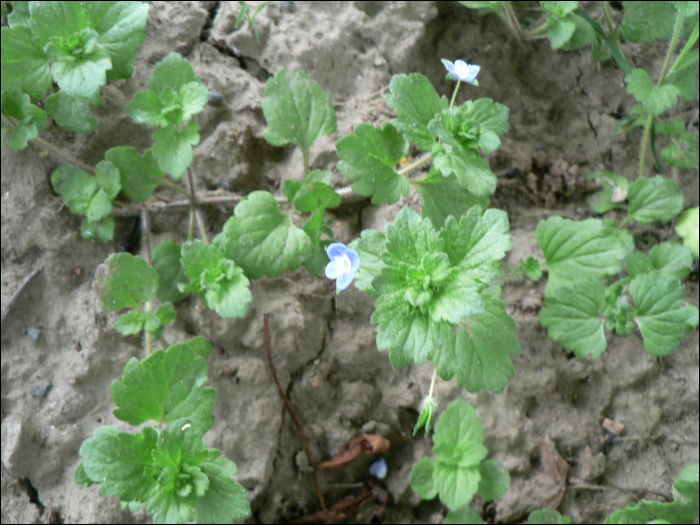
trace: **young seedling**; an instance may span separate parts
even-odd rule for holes
[[[241,10],[237,18],[235,25],[237,30],[244,21],[246,21],[253,28],[257,43],[260,44],[259,34],[257,26],[255,19],[259,12],[271,2],[267,1],[262,3],[255,11],[251,16],[250,9],[245,0],[239,0]]]

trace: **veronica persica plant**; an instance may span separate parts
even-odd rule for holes
[[[336,279],[337,293],[349,287],[360,267],[360,258],[357,252],[343,244],[336,242],[329,245],[327,249],[328,256],[331,260],[325,268],[325,275],[330,279]]]

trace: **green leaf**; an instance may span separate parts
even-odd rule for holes
[[[143,259],[126,252],[116,254],[112,254],[103,264],[98,266],[93,287],[102,300],[104,311],[114,311],[126,307],[141,308],[141,304],[152,299],[158,286],[158,273]]]
[[[528,515],[528,524],[555,525],[567,525],[573,523],[570,517],[565,515],[561,515],[558,511],[551,509],[534,510]]]
[[[221,450],[206,447],[201,434],[190,423],[157,433],[152,427],[145,427],[141,434],[133,435],[119,431],[113,427],[100,427],[94,432],[93,437],[84,442],[80,452],[85,458],[82,464],[85,475],[80,477],[101,483],[100,495],[118,497],[133,510],[143,508],[146,502],[155,523],[183,523],[195,520],[208,523],[229,523],[247,518],[250,514],[245,488],[230,478],[237,472],[236,465],[221,455]]]
[[[515,271],[524,271],[528,278],[535,282],[539,280],[542,276],[542,271],[540,267],[540,261],[530,256],[526,261],[520,260],[520,265]]]
[[[390,94],[386,94],[386,100],[399,117],[392,123],[405,137],[410,142],[417,145],[419,149],[429,150],[435,142],[435,137],[427,128],[428,124],[436,114],[448,108],[449,104],[446,97],[440,98],[430,82],[426,77],[418,73],[413,73],[409,75],[402,74],[394,75],[390,83]]]
[[[187,281],[184,270],[180,264],[181,252],[181,246],[175,242],[166,240],[160,243],[153,251],[153,264],[159,276],[159,283],[157,295],[160,301],[165,302],[176,302],[186,295],[180,291],[178,284],[186,285]]]
[[[625,221],[634,220],[642,224],[650,224],[656,221],[669,222],[682,211],[685,198],[682,191],[674,179],[665,179],[659,175],[651,178],[640,178],[630,185],[628,192],[629,208]]]
[[[665,84],[674,86],[679,90],[679,94],[688,102],[693,101],[698,88],[698,49],[695,49],[692,55],[688,55],[686,58],[694,61],[682,69],[678,69],[666,78]]]
[[[375,128],[373,124],[366,123],[356,126],[352,135],[345,136],[336,143],[336,148],[339,159],[338,168],[346,177],[354,182],[352,186],[353,191],[361,195],[373,195],[372,204],[380,204],[386,200],[388,205],[398,201],[401,195],[407,195],[409,188],[409,180],[404,176],[398,174],[395,170],[396,163],[408,154],[409,145],[401,134],[389,123],[384,124],[383,128]]]
[[[506,313],[504,301],[483,293],[481,297],[484,304],[484,314],[464,320],[462,325],[442,333],[443,337],[434,343],[440,350],[439,357],[435,357],[439,374],[446,381],[456,375],[458,384],[472,393],[483,389],[490,392],[502,392],[507,383],[507,377],[514,375],[514,368],[510,355],[520,353],[520,346],[514,331],[516,322]]]
[[[578,1],[542,1],[540,3],[543,11],[550,13],[557,17],[564,17],[573,11],[578,7]]]
[[[548,280],[545,292],[547,296],[553,294],[557,288],[571,285],[576,278],[588,278],[599,280],[619,272],[623,269],[623,260],[627,253],[626,247],[618,235],[615,227],[605,225],[598,219],[587,219],[583,221],[574,221],[557,216],[553,216],[539,223],[536,232],[536,239],[546,258],[548,269]]]
[[[74,481],[79,484],[86,488],[90,487],[94,483],[87,474],[84,469],[84,461],[81,461],[74,471]]]
[[[374,297],[379,295],[379,293],[372,284],[373,279],[378,276],[386,265],[382,259],[382,257],[386,250],[386,237],[381,231],[366,229],[361,232],[361,237],[351,242],[348,247],[357,251],[360,258],[360,268],[355,278],[354,285],[359,289]]]
[[[478,205],[485,209],[488,205],[490,200],[486,197],[476,197],[460,184],[455,176],[444,177],[435,170],[431,170],[428,177],[414,182],[414,184],[421,196],[423,201],[422,216],[429,218],[436,227],[442,227],[449,214],[458,217],[464,215],[471,206]]]
[[[466,271],[470,277],[485,284],[500,275],[499,262],[504,258],[506,253],[512,246],[512,241],[509,234],[509,221],[505,211],[494,209],[488,209],[482,214],[480,207],[476,206],[471,208],[458,219],[449,216],[440,234],[440,238],[444,241],[445,251],[449,255],[450,263]]]
[[[247,315],[252,296],[249,287],[249,281],[243,273],[243,269],[236,266],[231,260],[227,260],[219,249],[214,246],[209,246],[199,240],[185,242],[181,249],[181,263],[192,284],[184,288],[199,294],[207,306],[226,318],[242,318]]]
[[[17,90],[27,94],[35,99],[41,99],[52,88],[53,82],[49,65],[51,61],[34,41],[31,30],[25,26],[18,25],[14,27],[1,27],[1,38],[2,90],[7,91]]]
[[[143,330],[146,322],[145,314],[137,311],[130,311],[120,316],[115,323],[115,330],[125,336],[137,334]]]
[[[196,121],[191,121],[182,131],[175,126],[170,126],[156,130],[153,135],[153,155],[157,159],[159,167],[163,172],[170,174],[173,178],[178,179],[183,176],[187,168],[191,166],[193,159],[193,151],[192,146],[197,145],[200,140],[199,131],[201,127]]]
[[[12,134],[10,140],[10,146],[15,152],[26,148],[28,141],[37,138],[39,134],[39,129],[46,129],[48,125],[46,112],[31,103],[29,96],[18,92],[19,91],[7,92],[3,91],[2,102],[2,114],[15,117],[19,120],[19,125]]]
[[[206,361],[185,343],[170,345],[166,351],[157,350],[142,362],[135,358],[130,359],[125,367],[122,381],[113,380],[111,390],[113,399],[118,408],[113,411],[116,417],[133,425],[138,425],[150,419],[168,424],[171,429],[181,427],[187,419],[198,432],[206,432],[214,423],[215,417],[211,412],[216,400],[216,394],[214,388],[201,386],[208,382]]]
[[[105,155],[105,159],[112,162],[119,169],[121,182],[121,191],[135,202],[145,202],[151,197],[155,189],[159,186],[164,175],[160,169],[150,149],[146,150],[143,156],[139,155],[135,148],[131,146],[115,147],[108,150]]]
[[[674,501],[669,503],[656,501],[644,500],[638,503],[632,503],[623,509],[616,510],[604,523],[609,524],[644,523],[692,523],[697,520],[699,508],[698,498],[699,476],[698,462],[684,468],[677,481],[673,484],[674,492]]]
[[[63,164],[53,171],[51,177],[52,186],[57,193],[61,194],[64,200],[69,206],[71,212],[75,214],[85,214],[90,204],[90,201],[97,190],[97,182],[95,178],[91,176],[86,172],[72,164]]]
[[[173,125],[180,126],[186,123],[196,114],[201,112],[209,99],[209,91],[201,85],[201,78],[196,75],[190,63],[179,54],[172,52],[155,66],[147,90],[136,93],[126,109],[127,113],[134,122],[165,128]],[[170,148],[175,148],[176,141],[169,140]],[[191,128],[188,133],[184,133],[191,141],[192,137]],[[173,133],[172,129],[167,136],[172,138]],[[198,134],[197,141],[188,143],[194,144],[198,143]],[[189,152],[191,157],[191,149],[188,144]],[[158,132],[154,136],[154,142]]]
[[[213,347],[211,343],[203,336],[197,336],[186,341],[185,344],[196,352],[196,353],[206,359],[213,351]]]
[[[336,116],[331,99],[309,75],[303,71],[295,72],[282,68],[276,75],[268,80],[265,86],[265,97],[261,103],[264,115],[269,127],[265,131],[265,139],[272,145],[281,146],[290,142],[300,146],[306,157],[312,145],[318,137],[333,133],[337,130]]]
[[[95,176],[98,186],[102,189],[110,200],[115,199],[121,188],[119,171],[115,165],[111,162],[102,160],[97,164]]]
[[[479,146],[478,133],[470,133],[471,138],[458,137],[453,132],[460,133],[466,137],[468,132],[462,128],[451,130],[450,127],[455,127],[456,119],[446,112],[434,118],[427,128],[440,139],[440,143],[433,146],[432,151],[434,158],[434,167],[445,176],[455,174],[461,186],[477,197],[485,197],[494,193],[496,186],[496,178],[489,166],[478,153],[477,149],[484,145]]]
[[[174,306],[171,302],[167,302],[161,305],[160,305],[156,313],[158,318],[162,324],[167,324],[173,321],[176,317],[176,312]]]
[[[572,17],[559,18],[551,17],[547,17],[547,35],[551,43],[552,49],[559,49],[569,41],[576,29],[576,24]]]
[[[575,24],[576,28],[573,34],[568,41],[563,47],[566,50],[576,50],[586,45],[594,45],[599,42],[595,32],[591,25],[583,18],[574,13],[572,13],[569,17]],[[601,46],[598,53],[598,58],[603,58],[603,60],[607,60],[611,55],[607,49],[602,53],[600,53]],[[592,57],[595,61],[594,54],[592,49]]]
[[[602,314],[605,292],[603,285],[597,279],[579,279],[574,281],[570,291],[566,286],[557,289],[555,294],[548,294],[545,298],[545,307],[540,312],[539,317],[541,325],[548,329],[549,337],[566,349],[573,350],[578,357],[596,359],[606,350],[606,341],[604,331],[604,320]]]
[[[687,169],[698,168],[699,164],[700,149],[700,145],[698,137],[688,132],[684,132],[676,137],[672,137],[671,144],[667,146],[662,150],[661,155],[662,160],[673,166],[683,169]]]
[[[223,251],[225,256],[242,268],[249,279],[257,279],[264,275],[271,277],[279,275],[288,269],[293,270],[301,265],[311,252],[313,243],[308,235],[301,229],[295,226],[287,216],[281,212],[273,195],[265,191],[256,191],[251,193],[235,207],[234,214],[225,224],[224,231],[226,238]]]
[[[101,219],[107,216],[112,211],[111,198],[104,189],[98,187],[98,180],[79,168],[71,164],[63,164],[52,173],[51,180],[55,191],[63,196],[64,200],[68,205],[72,213],[86,215],[87,221],[91,224],[97,225]],[[118,193],[119,189],[118,179],[119,175],[114,165],[103,160],[98,166],[99,182],[102,182],[110,193]]]
[[[602,185],[602,188],[589,196],[586,200],[590,208],[596,213],[603,214],[613,209],[619,209],[623,207],[626,199],[629,183],[627,179],[623,176],[618,175],[612,172],[599,170],[587,176],[587,180],[593,180]]]
[[[200,467],[210,483],[209,489],[203,496],[199,498],[196,513],[196,518],[199,523],[230,523],[234,521],[243,521],[251,515],[251,510],[247,499],[248,495],[244,487],[231,478],[237,471],[235,464],[221,455],[214,461],[207,462]]]
[[[173,52],[164,58],[154,67],[152,76],[147,85],[148,89],[159,94],[168,88],[178,91],[182,87],[191,83],[201,83],[201,78],[197,76],[190,62],[182,57],[179,53]]]
[[[443,525],[460,524],[475,524],[480,525],[484,523],[484,522],[477,510],[470,506],[466,506],[456,510],[452,510],[448,512],[442,522]],[[485,2],[468,2],[470,3],[487,3]],[[490,2],[495,3],[501,4],[501,2]],[[459,2],[462,3],[468,3],[466,2]]]
[[[69,95],[65,91],[60,91],[53,94],[46,99],[44,107],[49,114],[55,119],[57,124],[62,128],[68,131],[80,133],[91,133],[96,128],[97,122],[97,118],[87,106],[87,99]]]
[[[505,466],[497,460],[490,459],[482,462],[479,467],[481,478],[477,492],[481,498],[487,501],[492,501],[501,497],[507,490],[510,484],[511,480],[509,473]]]
[[[115,496],[125,501],[142,501],[157,483],[156,478],[144,475],[144,470],[151,466],[153,462],[151,454],[155,450],[158,433],[151,427],[144,427],[139,435],[123,432],[112,426],[100,426],[95,429],[92,437],[82,443],[79,453],[84,459],[82,463],[86,476],[94,482],[100,482],[99,493],[103,496]]]
[[[626,261],[628,274],[632,277],[657,270],[665,277],[670,280],[682,280],[690,274],[690,269],[693,263],[692,254],[690,248],[666,242],[654,246],[650,251],[649,257],[637,252],[628,256]]]
[[[101,221],[95,222],[85,219],[81,226],[81,235],[87,240],[93,241],[99,239],[105,242],[112,241],[115,227],[114,219],[110,217],[104,217]]]
[[[676,225],[676,231],[683,240],[683,244],[690,249],[697,260],[699,256],[699,209],[696,205],[696,207],[688,209],[682,213]]]
[[[624,18],[621,28],[625,38],[633,43],[641,41],[646,44],[650,44],[659,39],[667,39],[671,36],[677,13],[673,2],[650,2],[624,1]]]
[[[142,45],[146,38],[145,31],[147,23],[150,4],[143,2],[133,2],[104,1],[100,2],[83,2],[83,7],[90,15],[92,26],[99,35],[97,42],[100,47],[107,51],[111,59],[113,68],[107,72],[107,78],[111,80],[119,78],[130,78],[133,72],[137,49]]]
[[[479,465],[488,453],[483,443],[483,430],[479,419],[472,405],[462,399],[457,399],[451,403],[441,415],[435,429],[433,452],[437,460],[433,472],[433,479],[441,501],[451,509],[458,509],[470,503],[479,486],[481,476]]]
[[[309,212],[321,209],[333,208],[340,205],[341,199],[335,190],[330,184],[332,177],[332,173],[328,171],[317,170],[313,170],[300,182],[294,179],[287,179],[284,184],[283,193],[295,207],[298,210],[302,212]]]
[[[698,308],[687,304],[685,297],[685,287],[675,280],[668,280],[657,272],[636,276],[630,284],[629,290],[635,302],[636,310],[634,319],[640,329],[644,342],[645,349],[652,355],[666,356],[679,345],[681,340],[687,336],[698,324]]]
[[[658,116],[662,114],[666,109],[671,107],[677,103],[677,96],[681,93],[680,89],[673,85],[666,84],[659,87],[654,87],[648,74],[645,70],[637,68],[625,76],[625,80],[627,83],[627,91],[635,96],[643,105],[646,112],[651,115]]]
[[[410,481],[413,491],[419,495],[423,500],[430,500],[436,497],[438,493],[433,477],[436,463],[433,458],[424,457],[414,464],[410,477]]]

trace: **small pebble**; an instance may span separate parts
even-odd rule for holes
[[[388,470],[386,460],[383,458],[379,458],[373,462],[370,466],[369,470],[370,474],[380,480],[386,479],[387,471]]]
[[[41,330],[33,327],[28,327],[27,330],[27,334],[32,342],[36,343],[41,334]]]
[[[30,387],[30,394],[32,397],[39,398],[45,397],[49,390],[52,384],[48,383],[46,384],[41,384],[35,385]]]
[[[209,99],[208,104],[209,105],[213,107],[220,107],[224,105],[224,97],[219,93],[215,91],[210,91],[210,95]]]

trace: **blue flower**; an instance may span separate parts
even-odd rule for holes
[[[325,275],[330,279],[336,279],[337,291],[345,290],[353,281],[360,266],[360,258],[357,252],[341,243],[336,242],[329,245],[326,250],[331,262],[325,267]]]
[[[474,82],[480,70],[480,66],[468,64],[462,60],[458,60],[453,63],[445,59],[441,60],[450,74],[460,81],[470,83]]]
[[[370,474],[378,479],[382,480],[386,477],[388,469],[386,461],[384,458],[379,458],[374,461],[371,465],[369,469]]]

